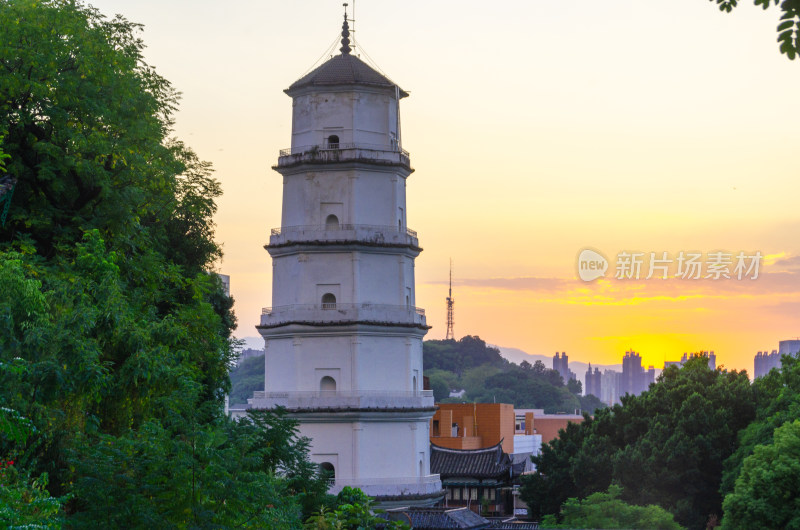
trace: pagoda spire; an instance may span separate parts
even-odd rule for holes
[[[344,3],[343,5],[345,8],[343,25],[342,26],[342,38],[341,40],[342,46],[340,49],[342,55],[348,55],[352,50],[350,46],[350,42],[349,37],[350,34],[346,10],[348,4]]]

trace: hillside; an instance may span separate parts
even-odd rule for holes
[[[603,405],[597,398],[580,396],[582,385],[576,381],[566,383],[557,372],[548,368],[542,360],[523,361],[518,365],[504,358],[500,349],[488,345],[478,336],[466,336],[458,340],[432,340],[423,342],[424,375],[428,376],[437,402],[446,401],[504,402],[513,404],[516,408],[543,408],[547,412],[573,412],[576,408],[592,412]],[[448,398],[449,390],[466,390],[465,396],[461,398]]]
[[[262,354],[242,360],[230,373],[231,387],[231,391],[229,395],[229,405],[246,403],[248,398],[252,397],[253,391],[263,391],[265,384],[265,356]]]

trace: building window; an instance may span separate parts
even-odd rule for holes
[[[488,498],[490,501],[494,501],[495,499],[495,493],[496,495],[495,489],[489,489],[487,493],[488,493]]]
[[[340,228],[338,216],[331,214],[326,217],[325,226],[326,230],[337,230]]]
[[[459,487],[453,489],[453,500],[461,500],[461,488]]]
[[[321,473],[325,475],[328,479],[332,485],[335,481],[335,469],[333,465],[329,462],[324,462],[319,465]]]
[[[328,376],[323,376],[320,381],[320,391],[329,392],[336,391],[336,382],[332,377]]]
[[[338,149],[339,147],[340,141],[338,136],[336,135],[330,135],[327,140],[328,145],[327,146],[328,148],[333,149]]]
[[[325,293],[321,299],[322,309],[336,309],[336,298],[334,294],[330,293]]]
[[[445,491],[447,491],[446,496],[447,500],[452,500],[453,498],[453,490],[449,488]]]
[[[478,498],[478,488],[472,487],[474,488],[470,488],[470,500],[477,500]]]
[[[436,437],[440,436],[440,431],[439,420],[433,420],[433,433],[432,435]]]

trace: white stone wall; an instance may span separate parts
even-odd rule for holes
[[[403,170],[392,167],[372,170],[343,168],[334,166],[320,170],[316,169],[306,172],[284,175],[282,227],[311,225],[324,226],[329,214],[336,215],[340,224],[372,225],[407,228],[406,195],[406,179]]]
[[[514,453],[528,453],[533,455],[537,455],[541,452],[542,440],[542,435],[538,434],[533,435],[515,434],[514,437]]]
[[[392,142],[392,135],[397,135],[397,102],[393,95],[387,94],[385,90],[372,91],[365,87],[359,87],[358,91],[351,90],[339,90],[317,91],[296,96],[293,100],[292,147],[323,145],[330,134],[336,134],[342,143],[363,143],[389,146]]]
[[[386,335],[360,335],[340,334],[328,333],[293,337],[271,338],[266,341],[265,370],[265,392],[319,392],[321,377],[330,376],[336,381],[336,390],[342,391],[363,390],[394,392],[412,392],[422,390],[422,338]],[[413,388],[415,376],[417,385]]]
[[[313,305],[321,303],[322,295],[326,293],[334,294],[337,303],[348,304],[371,303],[404,306],[414,306],[415,300],[414,277],[414,262],[411,256],[374,251],[336,252],[332,249],[327,252],[300,253],[281,256],[273,258],[273,307],[301,304]]]
[[[397,495],[405,493],[434,493],[441,487],[437,475],[430,475],[429,457],[428,421],[413,421],[400,417],[395,421],[387,421],[391,414],[379,421],[367,419],[350,423],[306,422],[301,424],[300,433],[311,438],[310,459],[317,463],[329,462],[335,467],[335,485],[331,489],[331,494],[341,490],[345,485],[360,487],[369,495]]]

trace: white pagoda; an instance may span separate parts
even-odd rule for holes
[[[409,155],[401,146],[399,100],[409,95],[352,53],[345,14],[341,52],[285,89],[293,104],[291,147],[281,151],[275,170],[283,176],[282,227],[273,229],[266,247],[273,260],[273,306],[263,310],[258,330],[265,340],[265,390],[248,399],[248,408],[265,409],[283,406],[300,422],[300,433],[311,438],[311,459],[333,475],[331,494],[347,486],[358,487],[384,505],[431,505],[443,496],[440,477],[430,473],[429,422],[435,410],[432,391],[423,389],[422,340],[428,329],[424,311],[415,306],[414,261],[421,251],[416,233],[406,226],[406,180],[412,172]]]

